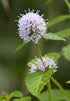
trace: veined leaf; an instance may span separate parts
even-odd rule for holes
[[[53,1],[51,0],[47,0],[46,2],[46,6],[47,5]]]
[[[57,53],[49,53],[44,56],[47,57],[48,57],[52,59],[56,62],[60,57],[61,56]]]
[[[62,49],[63,51],[63,55],[64,55],[66,59],[70,60],[70,44],[69,44]]]
[[[25,44],[26,43],[23,43],[19,46],[18,47],[14,52],[14,53],[21,49]]]
[[[65,41],[65,39],[63,39],[63,38],[58,36],[58,35],[52,33],[49,33],[42,35],[43,38],[47,40],[49,39],[50,40],[61,40]]]
[[[70,18],[70,15],[61,15],[63,16],[59,16],[50,21],[49,22],[46,26],[49,28],[50,27],[57,23],[58,23],[65,20]]]
[[[31,97],[30,96],[29,97],[25,97],[18,99],[13,100],[15,101],[31,101]]]
[[[66,83],[70,84],[70,80],[66,82]]]
[[[10,98],[15,97],[23,97],[23,94],[19,91],[16,91],[12,92],[9,96]]]
[[[27,88],[29,91],[30,93],[31,91],[31,94],[37,97],[39,96],[41,91],[47,83],[49,80],[55,69],[54,67],[52,68],[51,68],[46,72],[44,74],[39,72],[31,73],[27,75],[25,81]]]
[[[67,29],[66,29],[62,31],[60,31],[56,33],[54,33],[60,37],[66,38],[70,37],[70,28],[69,28]]]
[[[53,90],[52,91],[52,101],[70,101],[70,98],[68,99],[63,92],[57,89]],[[39,100],[42,101],[49,101],[48,95],[48,91],[43,92],[39,97]],[[66,90],[66,92],[70,94],[70,90]]]

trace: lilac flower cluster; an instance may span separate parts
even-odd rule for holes
[[[26,14],[21,16],[18,22],[18,29],[20,38],[23,39],[24,42],[27,43],[30,41],[33,41],[35,44],[39,42],[38,41],[42,38],[41,37],[46,31],[46,25],[45,20],[41,17],[43,16],[41,16],[36,12],[37,13],[31,12],[30,12],[26,13]]]
[[[58,68],[57,64],[53,61],[54,60],[49,58],[49,57],[42,57],[43,61],[42,63],[41,59],[37,59],[37,61],[36,62],[32,64],[30,71],[30,73],[36,72],[40,72],[44,73],[45,72],[49,69],[53,67],[55,67],[55,71],[53,72],[56,72],[56,68]]]

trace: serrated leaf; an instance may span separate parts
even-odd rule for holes
[[[63,30],[56,33],[53,34],[55,34],[59,36],[59,37],[66,38],[70,37],[70,28]]]
[[[53,73],[55,69],[54,67],[52,68],[51,68],[46,72],[44,74],[39,72],[31,73],[26,76],[25,83],[27,87],[27,88],[29,91],[30,93],[31,91],[31,94],[37,97],[38,96],[39,96],[41,91],[47,83]]]
[[[19,46],[18,47],[14,52],[15,53],[22,48],[25,44],[26,43],[23,43]]]
[[[10,98],[15,97],[23,97],[23,94],[19,91],[16,91],[12,92],[9,96]]]
[[[64,55],[66,59],[70,60],[70,44],[69,44],[62,49],[63,51],[63,55]]]
[[[31,101],[31,97],[30,96],[29,97],[25,97],[18,99],[13,100],[15,101]]]
[[[70,80],[66,82],[66,83],[70,84]]]
[[[46,33],[48,34],[43,34],[42,37],[47,40],[61,40],[65,41],[65,39],[61,37],[58,36],[58,35],[51,33]]]
[[[50,21],[49,22],[46,26],[49,28],[50,27],[57,23],[58,23],[65,20],[70,18],[70,15],[61,15],[63,16],[59,16]]]
[[[53,1],[51,0],[47,0],[46,5],[47,5]]]
[[[56,62],[59,58],[60,57],[58,53],[49,53],[44,56],[47,57],[48,57],[52,59]]]
[[[52,101],[70,101],[70,99],[68,99],[62,91],[55,89],[56,90],[52,90]],[[39,96],[39,100],[42,101],[49,101],[48,95],[48,91],[45,92],[44,92]],[[70,94],[70,90],[66,90],[66,92]]]

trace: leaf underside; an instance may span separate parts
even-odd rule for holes
[[[47,40],[60,40],[65,41],[65,39],[55,34],[51,33],[47,33],[47,34],[42,35],[43,38]]]

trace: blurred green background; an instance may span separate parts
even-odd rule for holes
[[[0,0],[0,93],[4,91],[11,92],[15,90],[19,90],[23,92],[25,96],[27,93],[27,92],[25,84],[25,77],[29,69],[29,67],[27,67],[27,62],[34,58],[35,56],[39,56],[38,55],[35,45],[32,43],[31,42],[27,44],[20,50],[14,54],[13,53],[16,48],[21,44],[22,44],[23,40],[19,38],[18,32],[17,29],[17,22],[14,20],[18,20],[19,18],[18,16],[21,14],[25,13],[24,10],[28,10],[28,8],[33,9],[36,11],[38,9],[40,10],[40,14],[44,14],[44,18],[49,20],[47,21],[49,21],[58,16],[63,15],[69,15],[68,7],[66,5],[64,1],[65,0],[54,0],[50,3],[47,6],[46,4],[46,0]],[[66,81],[70,79],[70,61],[67,60],[63,57],[61,57],[58,62],[59,68],[57,73],[55,73],[54,77],[62,84],[64,88],[70,88],[70,86],[67,84],[65,84]],[[69,43],[70,43],[70,38],[68,38],[66,42],[60,41],[47,41],[43,39],[42,38],[39,42],[40,48],[42,52],[43,56],[45,53],[52,52],[59,52],[62,50],[62,46],[63,47]],[[48,32],[57,32],[59,31],[70,27],[70,19],[68,19],[53,26],[48,29]],[[55,88],[55,85],[52,84],[52,88]]]

